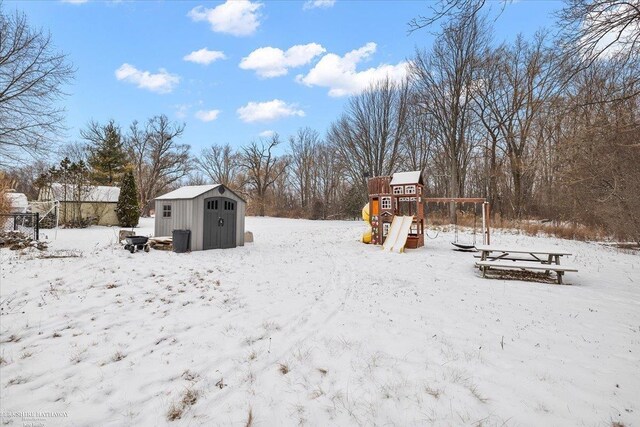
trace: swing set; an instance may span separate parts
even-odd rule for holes
[[[457,214],[454,218],[454,241],[450,242],[460,251],[475,251],[476,241],[477,218],[478,214],[477,204],[481,204],[482,210],[482,241],[483,245],[490,245],[490,226],[489,222],[490,206],[486,199],[482,198],[425,198],[424,200],[426,204],[430,203],[443,204],[447,203],[456,205],[459,204],[472,203],[474,207],[474,221],[472,242],[459,242],[458,233]]]

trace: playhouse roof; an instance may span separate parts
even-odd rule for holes
[[[417,184],[423,184],[421,173],[421,171],[411,171],[407,172],[400,172],[394,173],[391,181],[389,185],[394,185]]]
[[[168,193],[160,196],[155,199],[157,200],[165,200],[188,199],[192,199],[197,197],[221,186],[221,184],[212,184],[210,185],[204,185],[184,186]],[[239,198],[244,201],[244,199],[231,190],[224,186],[225,189],[233,193]]]

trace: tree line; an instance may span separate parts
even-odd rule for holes
[[[404,81],[381,80],[348,99],[343,110],[324,133],[304,126],[292,135],[260,138],[237,147],[221,141],[206,147],[196,156],[183,140],[184,124],[172,122],[163,114],[121,128],[119,124],[90,122],[81,132],[82,142],[64,147],[63,156],[88,164],[90,183],[118,185],[126,167],[134,174],[141,213],[149,215],[154,197],[184,184],[221,183],[242,194],[249,202],[249,214],[323,219],[356,217],[366,200],[366,178],[408,170],[422,170],[427,196],[484,197],[491,203],[493,214],[502,218],[544,218],[560,223],[571,222],[600,227],[619,238],[640,241],[640,114],[640,12],[625,2],[570,0],[558,16],[558,33],[540,30],[530,40],[521,35],[499,45],[493,44],[492,21],[486,17],[484,0],[443,0],[434,4],[431,16],[412,20],[409,28],[416,34],[440,24],[434,44],[428,49],[417,49],[409,62],[407,77]],[[11,169],[10,175],[23,186],[32,185],[46,165],[42,162]]]

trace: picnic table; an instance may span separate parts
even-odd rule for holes
[[[560,266],[560,257],[571,255],[571,253],[561,250],[552,248],[516,248],[494,245],[477,245],[476,248],[480,253],[479,258],[481,260],[476,262],[476,266],[483,272],[483,277],[486,277],[486,272],[490,269],[544,270],[547,275],[551,271],[556,272],[558,283],[562,285],[562,277],[564,273],[568,271],[577,272],[577,269],[572,267]]]

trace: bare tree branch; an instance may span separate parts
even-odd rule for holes
[[[63,124],[65,110],[58,103],[64,95],[63,86],[71,81],[74,71],[64,54],[55,51],[50,35],[40,30],[34,30],[30,27],[24,14],[17,12],[11,15],[7,14],[0,2],[0,167],[23,163],[30,158],[38,159],[46,157],[52,143],[60,136],[64,129]]]

